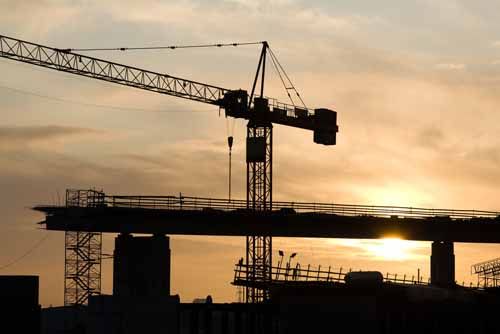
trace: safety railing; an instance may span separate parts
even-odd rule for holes
[[[91,190],[66,189],[66,207],[95,207],[104,205],[106,196],[104,192],[101,191]]]
[[[345,275],[353,271],[352,269],[345,270],[344,268],[333,269],[330,267],[327,269],[320,266],[314,268],[310,265],[303,267],[297,263],[294,267],[287,264],[283,267],[279,266],[273,266],[271,272],[271,283],[278,284],[288,282],[322,282],[345,283]],[[386,273],[383,277],[385,283],[389,283],[409,285],[426,285],[430,284],[430,279],[424,280],[423,277],[416,277],[415,275],[395,274]],[[252,268],[249,266],[240,262],[235,266],[234,285],[247,285],[254,281],[263,282],[263,279],[255,278],[247,276]]]
[[[268,104],[271,112],[280,113],[284,113],[283,116],[298,118],[302,118],[307,117],[314,116],[314,109],[308,108],[304,106],[300,107],[296,105],[279,101],[275,98],[264,96],[264,98],[268,100]],[[254,101],[252,101],[251,106],[254,107]],[[260,95],[256,95],[255,97],[260,97]]]
[[[272,205],[272,214],[327,214],[345,216],[368,216],[392,218],[415,218],[419,219],[430,218],[441,221],[453,219],[499,218],[500,212],[477,210],[466,210],[432,209],[416,207],[378,206],[323,203],[296,202],[274,201]],[[177,196],[117,196],[99,195],[99,203],[106,206],[119,207],[151,209],[180,210],[231,211],[243,211],[252,212],[254,208],[248,208],[246,200],[231,200],[223,199],[185,196],[181,194]],[[264,209],[256,206],[255,210]]]

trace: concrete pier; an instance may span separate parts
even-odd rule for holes
[[[139,237],[128,234],[119,234],[115,240],[113,279],[113,295],[124,297],[170,296],[170,278],[171,254],[169,246],[169,238],[164,235],[157,235],[146,237],[143,236]]]
[[[455,285],[455,263],[454,246],[453,242],[445,241],[435,241],[432,243],[431,264],[431,284],[442,287],[450,287]]]

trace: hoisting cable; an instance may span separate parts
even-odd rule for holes
[[[177,49],[198,48],[221,47],[234,46],[232,47],[251,45],[263,44],[265,42],[242,42],[240,43],[236,42],[231,43],[220,43],[210,44],[188,45],[178,45],[158,46],[136,47],[128,47],[94,48],[74,48],[60,49],[60,51],[67,52],[78,52],[101,51],[125,51],[148,50],[161,50],[168,49],[173,50]]]
[[[280,74],[280,78],[289,97],[291,101],[292,99],[288,91],[293,90],[300,101],[302,103],[303,107],[307,109],[307,107],[303,100],[298,91],[293,84],[293,83],[287,74],[283,67],[274,53],[271,48],[268,48],[272,61],[273,65],[279,74],[280,72],[284,75],[288,84],[288,87],[285,83],[283,79]],[[293,101],[292,104],[294,105]]]
[[[232,149],[234,138],[235,119],[226,117],[226,126],[227,140],[229,151],[229,155],[228,178],[228,196],[229,202],[231,201],[232,183]]]
[[[231,200],[231,171],[232,167],[231,165],[232,155],[233,137],[234,136],[228,136],[227,141],[228,139],[229,155],[229,174],[228,191],[228,195],[229,203]]]

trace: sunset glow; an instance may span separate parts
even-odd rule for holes
[[[421,258],[420,249],[427,247],[423,243],[408,241],[402,239],[396,236],[392,236],[377,240],[355,240],[353,239],[331,240],[330,244],[335,245],[339,245],[350,248],[354,257],[363,258],[380,261],[400,261],[415,260]]]
[[[368,197],[366,201],[371,203],[375,203],[378,205],[401,206],[425,207],[430,200],[429,198],[429,194],[425,194],[412,187],[407,187],[404,185],[395,184],[389,187],[377,188],[370,189],[367,193]]]
[[[372,254],[376,258],[399,261],[407,260],[416,256],[411,252],[417,248],[409,242],[398,238],[386,238],[379,240],[375,240],[366,245],[366,250]]]
[[[63,49],[135,47],[267,41],[308,107],[337,110],[339,130],[335,147],[315,144],[312,131],[277,124],[273,129],[272,201],[458,209],[499,211],[500,150],[500,1],[381,1],[193,1],[6,1],[0,1],[1,35]],[[40,275],[40,304],[61,306],[64,290],[65,234],[39,229],[43,216],[30,207],[64,203],[66,188],[101,189],[107,194],[229,198],[228,136],[235,136],[232,150],[231,199],[247,199],[246,124],[244,119],[226,120],[224,111],[213,105],[43,68],[7,59],[0,59],[0,173],[2,222],[0,226],[0,266],[15,263],[3,269],[0,275]],[[237,47],[81,52],[85,55],[232,90],[241,89],[251,92],[261,51],[260,45],[241,45]],[[286,250],[285,260],[296,251],[295,263],[400,273],[430,272],[431,242],[405,241],[392,230],[379,240],[284,238],[273,244],[273,264],[277,265],[279,249]],[[217,303],[234,302],[234,264],[246,254],[245,237],[172,236],[172,292],[186,302],[210,294]],[[500,245],[455,243],[456,280],[475,281],[469,266],[499,256]],[[264,96],[301,107],[295,93],[290,96],[271,60],[267,59]],[[106,261],[102,268],[102,294],[113,292],[113,261]],[[112,254],[115,234],[105,234],[102,248]],[[46,240],[32,253],[13,263],[41,240]],[[395,209],[386,215],[398,215]]]

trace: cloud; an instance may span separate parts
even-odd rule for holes
[[[71,23],[78,15],[79,10],[78,6],[71,6],[66,3],[59,3],[54,6],[50,0],[44,0],[40,1],[34,0],[28,0],[24,1],[0,1],[0,16],[5,23],[6,30],[3,33],[17,37],[13,34],[30,34],[35,40],[35,42],[41,42],[45,36],[63,25]],[[25,14],[30,13],[30,20],[25,20]],[[15,29],[11,29],[14,25],[18,26]],[[21,25],[16,25],[20,22],[24,23]],[[45,19],[48,17],[52,19]]]
[[[19,149],[20,147],[41,148],[53,149],[58,145],[68,140],[80,138],[87,136],[92,137],[103,135],[103,132],[87,128],[70,127],[62,126],[50,125],[48,126],[16,126],[8,127],[6,126],[0,127],[0,150],[10,150]]]
[[[40,140],[55,139],[67,136],[98,133],[99,132],[91,129],[71,127],[57,126],[36,126],[14,127],[0,127],[0,140],[4,141],[9,140],[25,142],[31,142]]]
[[[424,148],[437,149],[441,147],[445,141],[445,135],[443,131],[436,127],[432,126],[423,129],[417,133],[416,138],[416,142]]]
[[[466,67],[466,65],[461,63],[441,63],[435,65],[436,68],[442,70],[464,70]]]

